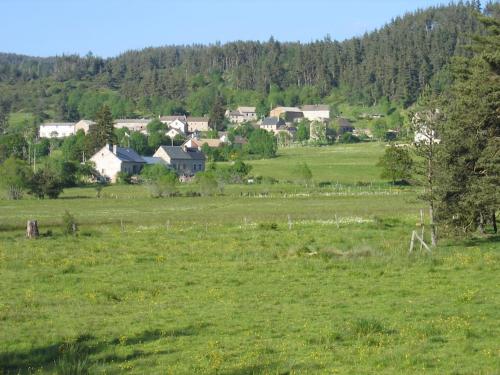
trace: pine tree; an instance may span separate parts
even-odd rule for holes
[[[500,44],[500,22],[499,18],[481,18],[490,33],[486,36],[476,38],[473,48],[477,55],[471,60],[456,59],[453,66],[455,81],[447,95],[443,97],[443,108],[446,119],[442,134],[443,150],[440,162],[443,173],[440,185],[440,216],[442,221],[454,228],[466,233],[478,229],[482,232],[489,221],[496,233],[496,212],[500,205],[500,198],[498,192],[500,188],[500,123],[498,115],[500,111],[500,54],[497,49]]]
[[[116,137],[114,133],[113,120],[112,115],[110,109],[107,105],[105,105],[97,112],[95,120],[96,123],[90,127],[88,135],[88,144],[87,149],[90,154],[94,153],[106,144],[112,144],[116,142]]]

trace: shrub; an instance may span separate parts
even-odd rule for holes
[[[116,182],[120,184],[131,184],[132,179],[132,175],[126,172],[121,171],[121,172],[118,173],[116,178]]]
[[[75,218],[74,217],[69,211],[65,210],[65,212],[62,218],[62,221],[63,233],[67,235],[75,235],[78,230],[78,225]]]

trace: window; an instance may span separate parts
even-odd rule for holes
[[[196,164],[193,165],[193,170],[196,171]]]
[[[199,169],[201,172],[202,168],[202,164],[199,164]]]

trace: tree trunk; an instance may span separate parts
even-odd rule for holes
[[[479,215],[479,225],[478,227],[481,234],[483,235],[485,234],[484,223],[484,219],[482,211]]]
[[[496,217],[495,210],[493,210],[492,213],[492,218],[491,216],[492,220],[493,230],[496,235],[497,233],[497,228]]]
[[[39,236],[39,234],[37,222],[36,220],[28,220],[27,222],[26,237],[31,239],[32,238],[38,238]]]

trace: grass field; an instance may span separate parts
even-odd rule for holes
[[[104,198],[97,199],[92,188],[68,189],[59,200],[0,201],[0,373],[113,374],[234,374],[337,373],[368,374],[378,373],[495,374],[500,369],[498,272],[500,259],[498,237],[472,238],[458,242],[444,240],[431,256],[418,251],[408,256],[408,242],[421,206],[414,188],[396,189],[382,183],[374,166],[384,146],[374,144],[321,148],[284,150],[276,160],[254,161],[254,175],[273,176],[283,181],[293,180],[293,165],[302,160],[310,165],[316,182],[333,182],[322,187],[305,188],[284,182],[273,185],[226,186],[222,196],[152,199],[142,186],[116,186],[104,188]],[[74,214],[81,226],[77,237],[62,235],[60,221],[65,208]],[[23,228],[28,218],[39,219],[42,238],[31,241],[25,239]]]

